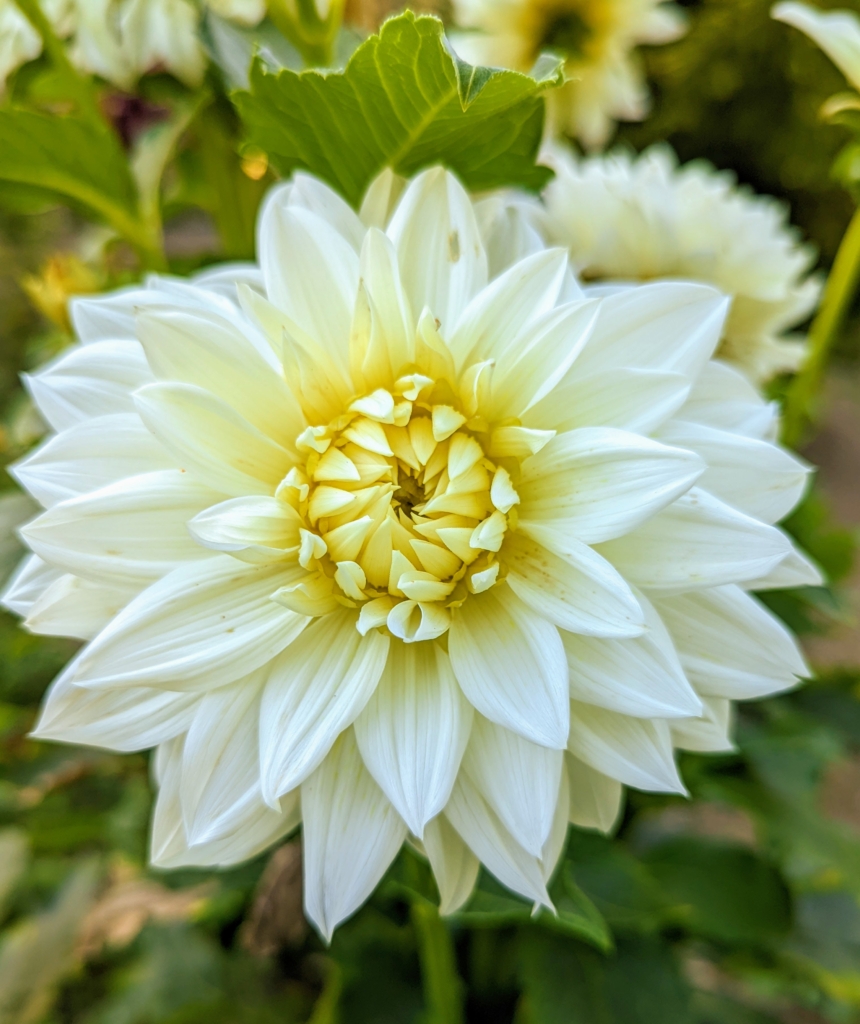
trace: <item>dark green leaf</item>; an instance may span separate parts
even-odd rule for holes
[[[267,152],[272,163],[285,175],[302,168],[326,180],[356,206],[375,175],[387,165],[406,176],[434,163],[443,163],[456,172],[467,186],[476,190],[512,184],[538,190],[551,172],[534,164],[543,129],[543,91],[560,81],[557,63],[540,80],[517,72],[471,67],[456,59],[445,45],[442,23],[437,18],[406,13],[385,23],[379,34],[370,38],[356,50],[343,73],[295,72],[286,68],[273,75],[259,58],[252,67],[249,91],[236,94],[235,100],[251,141]]]
[[[724,942],[757,944],[772,941],[785,934],[790,926],[790,899],[784,883],[777,872],[749,849],[681,836],[663,843],[645,855],[644,860],[673,904],[678,922],[693,933]]]
[[[523,987],[522,1019],[529,1024],[690,1024],[689,992],[681,979],[669,949],[652,940],[627,941],[620,944],[616,954],[605,958],[584,946],[546,933],[535,932],[525,937],[521,945],[521,968]]]
[[[87,207],[110,222],[135,219],[135,189],[124,155],[118,141],[112,132],[88,119],[50,115],[19,109],[0,110],[0,180],[38,188]]]

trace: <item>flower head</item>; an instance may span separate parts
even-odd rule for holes
[[[800,243],[796,231],[786,224],[786,211],[778,202],[738,187],[731,175],[699,162],[680,167],[670,148],[658,145],[637,158],[624,153],[580,159],[558,146],[546,151],[557,174],[545,193],[545,230],[552,243],[566,245],[579,272],[589,281],[647,281],[679,278],[708,282],[733,298],[718,352],[719,357],[737,366],[755,382],[764,382],[778,373],[796,369],[805,352],[802,339],[783,332],[807,318],[818,300],[819,281],[807,275],[815,253]]]
[[[681,36],[684,24],[678,7],[660,0],[455,0],[454,6],[458,25],[476,31],[456,36],[456,47],[472,63],[507,67],[528,72],[542,52],[548,49],[563,55],[568,83],[548,95],[549,112],[552,129],[575,136],[589,149],[599,149],[607,143],[616,120],[639,121],[648,113],[649,96],[634,48],[643,44],[664,44]]]
[[[321,182],[301,175],[271,192],[260,217],[259,269],[228,265],[187,282],[168,279],[72,306],[80,344],[27,382],[55,436],[15,468],[18,478],[47,509],[22,531],[33,552],[4,597],[32,629],[90,640],[50,690],[37,735],[124,750],[157,747],[152,857],[161,866],[232,863],[255,854],[303,822],[306,912],[326,936],[367,897],[410,832],[430,859],[446,912],[467,900],[481,862],[508,887],[543,905],[569,822],[608,829],[617,815],[622,785],[682,792],[672,748],[725,749],[730,701],[789,687],[806,670],[791,637],[744,589],[817,580],[817,574],[774,523],[799,500],[807,469],[771,442],[775,414],[732,369],[709,359],[720,335],[727,300],[702,284],[660,283],[586,299],[573,279],[564,249],[545,249],[535,231],[497,196],[474,205],[454,177],[438,168],[421,174],[400,194],[391,174],[374,183],[358,215]]]

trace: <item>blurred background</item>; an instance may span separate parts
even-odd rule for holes
[[[615,840],[572,829],[568,860],[576,882],[613,928],[615,947],[533,927],[521,905],[498,895],[487,914],[464,914],[452,926],[462,993],[432,993],[421,974],[413,910],[402,893],[426,885],[422,863],[406,851],[372,901],[323,948],[302,917],[300,852],[296,841],[233,871],[157,873],[145,867],[150,795],[147,758],[37,743],[26,738],[44,690],[76,645],[25,634],[10,615],[0,616],[0,1024],[326,1024],[458,1024],[460,1020],[545,1024],[849,1024],[860,1019],[860,584],[853,555],[860,518],[860,309],[854,308],[829,370],[821,420],[804,453],[820,467],[817,489],[794,516],[790,528],[829,572],[833,585],[808,595],[774,594],[770,603],[802,636],[820,678],[801,692],[745,708],[738,724],[738,754],[683,758],[693,800],[632,793]],[[828,269],[855,205],[830,168],[849,139],[847,130],[820,122],[818,109],[845,81],[808,39],[769,20],[770,0],[695,0],[685,4],[690,31],[676,44],[643,51],[655,99],[651,118],[619,129],[617,143],[638,150],[667,139],[683,161],[703,158],[789,205],[793,221],[818,250],[821,269]],[[137,270],[127,251],[70,211],[4,186],[0,191],[0,454],[5,465],[31,446],[41,430],[18,377],[69,343],[65,298],[133,280]],[[216,198],[188,205],[182,193],[199,185],[191,154],[174,181],[175,209],[166,226],[171,269],[182,273],[249,248],[241,237],[226,251]],[[20,554],[12,529],[33,511],[6,476],[0,498],[0,573],[7,574]],[[114,123],[130,132],[158,112],[157,75],[144,98],[118,97]],[[357,33],[370,32],[393,7],[385,0],[350,0],[347,16]],[[245,156],[244,200],[253,208],[268,181],[266,167]]]

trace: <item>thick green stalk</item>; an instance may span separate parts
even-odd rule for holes
[[[809,352],[804,364],[792,382],[786,394],[783,423],[783,442],[793,448],[802,442],[809,427],[815,420],[817,399],[830,353],[843,324],[860,279],[860,208],[857,209],[843,238],[826,285],[820,308],[809,333]]]
[[[453,943],[448,929],[440,917],[437,908],[428,902],[416,900],[411,904],[411,919],[416,936],[421,967],[425,999],[427,1024],[463,1024],[464,1019],[462,999],[463,993],[462,981],[457,973]]]

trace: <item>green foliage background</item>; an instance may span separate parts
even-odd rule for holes
[[[840,820],[822,794],[841,772],[848,781],[860,755],[860,667],[832,669],[798,692],[739,710],[736,754],[681,759],[691,800],[630,792],[619,832],[611,839],[573,828],[552,892],[560,915],[538,915],[485,875],[471,904],[444,924],[437,918],[433,880],[421,858],[406,848],[371,901],[324,946],[302,920],[295,844],[230,871],[155,873],[145,866],[151,792],[146,758],[38,743],[27,739],[41,696],[75,645],[26,635],[10,617],[2,617],[0,635],[0,1024],[478,1024],[807,1024],[860,1022],[860,821]],[[40,316],[19,285],[58,250],[99,252],[84,258],[93,288],[121,284],[149,268],[186,272],[209,261],[250,255],[254,209],[274,173],[302,165],[324,174],[318,158],[300,156],[307,123],[325,128],[327,85],[259,62],[233,110],[217,70],[197,97],[160,75],[143,81],[138,100],[105,122],[103,98],[90,94],[63,64],[45,58],[19,71],[0,119],[0,392],[5,413],[2,441],[6,462],[32,444],[36,431],[16,375],[69,342],[62,318]],[[829,170],[849,132],[818,121],[818,107],[844,84],[825,58],[798,34],[770,21],[765,0],[701,0],[688,6],[690,32],[680,43],[644,54],[656,95],[653,117],[619,131],[620,142],[638,148],[667,138],[684,158],[705,157],[759,190],[782,196],[828,267],[853,209],[851,197]],[[437,149],[477,187],[513,180],[539,185],[531,164],[540,91],[552,82],[552,67],[539,83],[511,73],[475,79],[433,50],[433,33],[404,22],[395,30],[429,48],[439,68],[441,119],[431,124],[430,142],[444,148],[458,129],[473,140],[499,110],[514,110],[519,135],[499,142],[503,166]],[[832,524],[820,495],[813,493],[788,525],[829,573],[833,586],[801,594],[772,594],[771,605],[801,633],[824,629],[843,612],[839,586],[851,569],[855,538]],[[370,175],[396,152],[401,170],[418,166],[433,146],[407,126],[387,151],[356,156],[343,190],[356,201]],[[860,340],[856,317],[842,334],[838,367],[857,361]],[[59,134],[38,127],[69,94],[76,98]],[[10,147],[15,133],[30,125],[42,162],[27,141],[17,158]],[[128,166],[119,140],[137,124],[136,156]],[[102,243],[89,224],[106,223],[126,241]],[[283,116],[298,95],[306,127]],[[71,147],[77,158],[58,165],[52,146]],[[7,542],[0,555],[10,565],[17,552]],[[166,257],[158,245],[163,221],[167,229]]]

